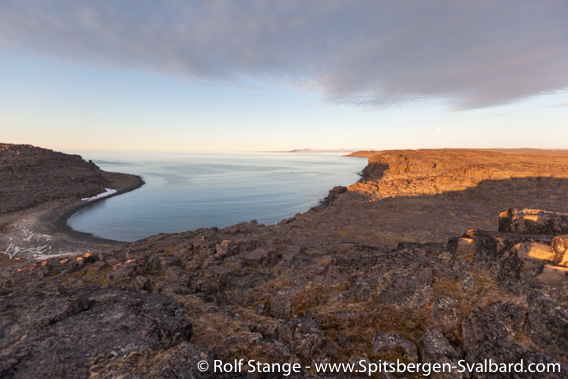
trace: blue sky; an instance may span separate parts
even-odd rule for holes
[[[568,4],[564,1],[495,1],[491,2],[417,1],[203,1],[68,1],[4,0],[0,17],[0,142],[27,143],[54,149],[95,149],[224,151],[361,148],[386,149],[405,148],[496,147],[568,148],[568,23]]]

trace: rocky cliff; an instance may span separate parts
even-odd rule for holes
[[[0,215],[23,210],[52,200],[89,198],[103,192],[108,188],[122,188],[136,185],[139,179],[130,175],[106,172],[102,170],[91,161],[87,162],[78,155],[71,155],[27,145],[0,144]]]
[[[566,378],[568,373],[568,288],[565,225],[568,209],[567,156],[546,157],[452,150],[383,152],[372,158],[361,181],[349,188],[334,188],[320,206],[274,225],[243,223],[222,229],[212,228],[150,237],[108,252],[25,263],[18,267],[0,271],[0,371],[1,377],[110,377],[257,377],[247,372],[212,375],[213,360],[299,363],[303,368],[298,377],[331,377],[315,371],[315,363],[401,361],[409,363],[480,363],[486,358],[498,363],[552,364],[562,372],[542,374],[524,373],[522,377]],[[485,377],[479,373],[467,375],[454,372],[445,377]],[[209,361],[210,371],[198,371],[199,361]],[[512,377],[507,373],[495,373],[489,377]],[[332,377],[352,377],[351,372]]]

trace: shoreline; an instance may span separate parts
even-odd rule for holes
[[[90,201],[86,201],[75,199],[57,199],[41,203],[29,208],[6,214],[0,215],[0,240],[4,241],[2,250],[7,250],[12,243],[22,251],[11,258],[3,251],[4,254],[0,254],[0,267],[15,265],[26,260],[42,260],[66,256],[76,256],[86,252],[97,253],[128,244],[129,242],[98,237],[88,233],[74,230],[67,223],[68,218],[79,210],[111,197],[121,195],[135,190],[143,186],[146,182],[140,176],[121,173],[112,173],[116,178],[120,178],[117,183],[123,186],[115,185],[117,192],[112,195]],[[41,250],[45,247],[45,251]]]
[[[37,230],[53,236],[51,243],[61,250],[65,249],[69,252],[61,254],[82,254],[76,250],[103,251],[116,247],[136,242],[137,241],[122,241],[96,236],[90,233],[75,230],[70,227],[67,222],[70,217],[80,210],[112,197],[124,194],[137,189],[146,184],[143,178],[137,175],[121,173],[115,173],[107,172],[119,183],[124,185],[121,189],[119,184],[112,186],[118,191],[114,194],[89,201],[70,199],[49,201],[24,210],[0,216],[0,239],[4,228],[19,218],[26,218],[26,222],[30,222]],[[344,157],[367,158],[367,164],[363,171],[375,164],[371,158],[382,153],[396,152],[388,150],[384,151],[360,151]],[[375,191],[371,186],[371,193],[366,185],[361,183],[365,181],[364,176],[349,186],[349,191],[362,192],[368,195]],[[494,151],[482,149],[447,149],[448,152],[472,151],[494,153],[503,153],[500,151]],[[313,209],[321,207],[325,202],[324,198],[319,204],[295,215],[305,215]],[[424,152],[446,152],[438,149],[426,150],[419,151],[408,150],[412,155]],[[49,258],[49,256],[41,255],[37,259]],[[152,235],[136,240],[138,241],[152,237]],[[29,255],[28,259],[35,259]],[[277,225],[282,221],[272,224]]]
[[[80,210],[116,196],[118,196],[135,190],[140,188],[147,183],[138,175],[126,174],[137,178],[140,182],[134,186],[120,190],[117,189],[117,192],[111,195],[89,201],[85,201],[81,200],[63,211],[53,222],[53,224],[58,231],[66,234],[71,237],[83,240],[88,240],[92,242],[124,244],[129,242],[125,241],[121,241],[95,236],[90,233],[78,231],[71,228],[67,222],[71,216]]]
[[[93,217],[104,217],[111,222],[115,221],[113,214],[116,210],[102,208],[98,210],[94,209],[94,213],[85,212],[73,220],[73,224],[84,231],[75,230],[67,224],[68,219],[86,207],[93,205],[100,201],[119,194],[115,194],[89,202],[83,206],[79,206],[68,210],[57,219],[60,228],[79,237],[92,238],[92,233],[96,233],[101,237],[93,237],[105,240],[115,241],[134,242],[138,240],[148,238],[159,233],[177,233],[204,228],[216,227],[221,228],[227,227],[240,222],[244,222],[256,219],[267,225],[274,225],[299,213],[304,213],[315,207],[319,207],[324,199],[332,188],[338,186],[350,186],[357,182],[361,177],[364,168],[368,162],[367,158],[356,157],[357,161],[349,160],[340,176],[334,171],[329,170],[329,179],[316,180],[312,177],[308,178],[294,179],[301,182],[300,185],[314,187],[318,184],[316,190],[302,197],[298,201],[286,203],[283,197],[276,192],[271,192],[271,186],[275,187],[275,181],[264,184],[258,189],[265,195],[270,198],[272,202],[278,201],[278,208],[264,209],[249,211],[242,206],[237,211],[241,212],[238,220],[232,219],[220,214],[213,219],[209,218],[194,218],[188,217],[189,221],[185,223],[179,222],[174,224],[163,218],[154,217],[152,221],[146,222],[141,231],[131,227],[135,224],[140,230],[141,226],[133,222],[128,225],[128,220],[116,223],[124,233],[113,233],[113,229],[105,229],[108,223],[102,222],[100,226],[85,225],[83,220]],[[188,197],[173,198],[176,207],[188,204],[194,208],[185,209],[188,213],[200,206],[199,201],[201,194],[206,193],[211,187],[204,187],[199,178],[195,179],[190,180],[199,183],[195,187],[200,191]],[[221,212],[232,211],[233,203],[229,203],[221,196],[216,196],[206,212]],[[130,217],[136,220],[138,203],[140,208],[144,208],[145,197],[141,194],[138,198],[137,204],[130,203],[121,209],[116,215],[135,215]],[[235,183],[246,183],[239,177],[234,177],[231,182],[225,181],[217,185],[221,188],[229,188]],[[241,165],[248,170],[251,164],[266,163],[265,158],[246,161]],[[166,208],[172,205],[167,196],[161,199],[155,205]],[[332,157],[332,162],[340,161],[344,162],[344,158],[353,158],[346,155]],[[157,178],[151,174],[147,174],[147,181],[156,183]],[[296,167],[289,164],[290,172],[301,170],[300,166]],[[290,193],[296,190],[297,184],[287,186]],[[267,166],[262,169],[272,172],[271,166]],[[316,159],[309,158],[308,162],[321,162]],[[308,169],[315,171],[319,168],[315,166]],[[187,191],[196,191],[190,187],[187,187]],[[186,161],[195,164],[189,157]],[[221,173],[223,175],[230,172],[228,170]],[[124,162],[137,162],[132,159]],[[281,162],[280,158],[276,158],[276,162]],[[145,171],[138,171],[139,175]],[[119,239],[125,237],[125,241]],[[248,194],[243,192],[244,197]],[[347,175],[350,177],[341,177]]]
[[[109,185],[109,188],[117,189],[116,193],[89,201],[74,199],[56,199],[41,203],[28,208],[0,215],[0,242],[19,230],[6,233],[5,229],[10,229],[11,225],[22,224],[21,220],[26,221],[23,226],[26,230],[41,231],[41,234],[50,235],[49,245],[55,249],[60,249],[59,253],[51,254],[51,258],[63,255],[77,255],[86,252],[101,251],[131,243],[136,241],[124,241],[95,236],[91,233],[75,230],[68,224],[69,218],[81,210],[94,205],[101,201],[136,190],[146,184],[143,178],[138,175],[114,172],[105,172],[111,175],[112,180],[120,183],[131,182],[122,188],[118,185]],[[49,259],[50,255],[28,253],[19,253],[17,257],[36,260]],[[14,238],[15,244],[21,247],[22,238]],[[313,207],[309,207],[298,212],[303,214],[310,211]],[[320,207],[324,200],[321,199],[315,207]],[[0,260],[8,256],[0,253]],[[14,261],[10,257],[9,261],[15,263],[19,260]],[[135,179],[133,184],[129,177]],[[8,242],[3,248],[8,248]],[[348,185],[355,184],[356,180]],[[152,235],[138,239],[148,238]],[[278,224],[281,220],[273,223]],[[357,173],[361,175],[362,171]]]

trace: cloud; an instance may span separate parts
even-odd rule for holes
[[[4,0],[0,14],[0,47],[50,54],[80,62],[120,68],[152,70],[185,77],[190,80],[235,81],[268,77],[287,81],[322,95],[327,101],[370,108],[395,106],[423,99],[443,100],[453,109],[472,109],[508,103],[525,97],[565,90],[568,86],[568,22],[568,3],[564,0],[508,0],[475,2],[394,0],[375,1],[361,0],[252,1],[118,0],[95,1],[77,0]]]

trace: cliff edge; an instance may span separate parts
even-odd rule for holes
[[[104,192],[106,187],[121,190],[139,185],[140,179],[132,175],[106,172],[102,170],[91,161],[85,161],[80,155],[71,155],[28,145],[0,144],[0,215],[28,209],[46,202],[55,200],[88,198]]]

